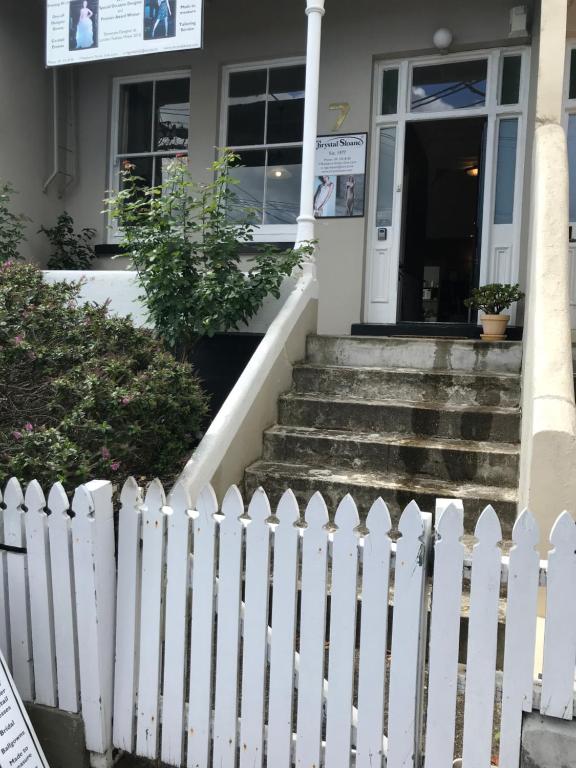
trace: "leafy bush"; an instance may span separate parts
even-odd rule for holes
[[[21,258],[19,248],[21,244],[25,239],[25,224],[28,220],[27,217],[21,214],[15,214],[11,209],[11,199],[15,191],[13,187],[8,183],[0,184],[0,263],[9,260],[17,260]]]
[[[91,243],[97,231],[93,228],[83,228],[79,233],[75,232],[73,219],[70,214],[65,211],[60,214],[54,227],[41,226],[39,232],[45,234],[53,249],[47,264],[48,268],[57,270],[76,269],[89,269],[95,256],[94,248]]]
[[[0,475],[49,483],[59,480],[71,487],[92,478],[114,478],[117,474],[172,479],[193,447],[206,410],[205,398],[189,365],[179,363],[168,353],[163,351],[151,332],[134,327],[130,319],[110,317],[106,306],[78,304],[80,283],[45,284],[40,271],[32,266],[7,262],[0,267]]]
[[[518,284],[513,285],[509,284],[496,284],[485,285],[473,290],[471,297],[465,300],[464,303],[467,307],[483,311],[486,314],[498,314],[511,306],[511,304],[523,298],[525,294],[521,291]]]
[[[137,270],[144,293],[143,299],[157,331],[170,345],[185,354],[198,337],[237,328],[254,316],[268,295],[278,296],[281,283],[313,248],[309,247],[284,251],[265,245],[255,254],[247,272],[241,266],[241,255],[247,243],[252,242],[251,211],[238,205],[232,186],[237,183],[230,170],[238,159],[233,153],[226,151],[213,165],[214,182],[197,185],[189,176],[185,162],[179,157],[169,164],[166,181],[156,187],[144,188],[142,179],[134,175],[134,166],[127,162],[122,173],[122,190],[107,201],[107,210],[117,221],[123,234],[122,244]],[[229,215],[233,205],[234,217]]]

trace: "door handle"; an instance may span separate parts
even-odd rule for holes
[[[378,241],[386,241],[388,233],[387,232],[387,227],[379,227],[377,231],[377,237]]]
[[[572,243],[576,243],[576,238],[573,237],[573,227],[571,224],[569,227],[569,242]]]

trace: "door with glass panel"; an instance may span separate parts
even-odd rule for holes
[[[491,282],[516,282],[518,274],[521,214],[520,207],[523,167],[525,88],[523,80],[528,71],[526,50],[509,50],[380,64],[376,70],[372,146],[372,185],[370,197],[364,321],[371,323],[420,322],[474,322],[464,303],[474,286]]]

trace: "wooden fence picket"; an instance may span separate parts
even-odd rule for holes
[[[487,506],[478,519],[475,530],[476,543],[473,550],[468,637],[464,716],[463,763],[467,768],[486,768],[491,762],[497,644],[497,633],[500,587],[501,551],[497,544],[502,538],[501,527],[497,516],[492,506]]]
[[[224,516],[219,527],[219,548],[218,589],[217,662],[216,673],[213,764],[221,768],[234,768],[236,761],[238,713],[238,679],[240,636],[240,616],[242,561],[243,524],[240,518],[244,511],[242,496],[236,486],[232,486],[228,491],[222,504],[222,512]]]
[[[4,543],[12,549],[6,552],[9,601],[9,614],[12,674],[23,701],[32,701],[34,695],[31,628],[30,621],[27,564],[24,530],[24,513],[22,507],[24,499],[20,484],[14,477],[7,482],[4,497],[5,509],[3,514],[4,524]]]
[[[58,708],[70,712],[78,712],[79,704],[79,679],[76,610],[75,606],[74,591],[71,520],[69,513],[69,502],[63,487],[59,482],[51,488],[48,498],[48,508],[50,512],[48,519],[48,531],[50,550],[55,642],[56,668],[58,696]]]
[[[336,530],[333,537],[332,575],[330,617],[330,637],[325,762],[327,768],[347,768],[350,764],[355,646],[358,568],[358,536],[356,529],[360,523],[357,507],[349,494],[340,502],[335,515]]]
[[[240,768],[259,768],[263,765],[264,743],[264,722],[268,616],[270,552],[270,536],[271,530],[267,520],[272,515],[267,496],[262,488],[258,488],[253,495],[249,505],[248,514],[250,518],[246,533],[246,556],[243,660],[241,694]]]
[[[140,642],[139,627],[141,607],[141,551],[142,493],[134,478],[128,478],[122,489],[120,498],[121,504],[118,523],[118,564],[115,669],[113,742],[115,747],[131,752],[134,748],[136,715],[135,711],[139,662],[139,646]]]
[[[423,661],[422,634],[425,630],[424,612],[426,595],[425,582],[428,550],[430,539],[431,516],[420,512],[417,503],[411,502],[402,513],[398,527],[402,537],[397,541],[394,589],[394,612],[392,630],[388,732],[387,768],[415,768],[420,758],[421,723],[420,700],[422,691]]]
[[[574,681],[576,650],[576,602],[574,598],[574,585],[576,581],[576,526],[573,519],[567,512],[563,512],[556,521],[550,534],[550,541],[553,547],[548,558],[547,600],[542,681],[541,711],[543,715],[571,720],[573,716],[574,700]]]
[[[189,658],[190,679],[189,686],[187,761],[188,768],[203,768],[209,764],[212,706],[212,688],[215,582],[216,517],[218,503],[213,488],[207,485],[199,495],[197,501],[197,515],[193,523],[193,537],[192,604]]]
[[[276,513],[279,523],[274,533],[274,556],[272,614],[272,630],[270,655],[269,702],[267,751],[267,768],[288,768],[291,764],[293,721],[295,643],[297,600],[298,556],[300,533],[295,524],[300,518],[298,503],[292,491],[288,489],[281,498]]]
[[[296,760],[297,768],[308,768],[313,765],[320,766],[322,727],[322,706],[324,682],[324,645],[325,641],[328,534],[326,528],[329,518],[325,502],[320,493],[316,492],[309,501],[305,514],[306,527],[303,537],[301,604],[298,688]]]
[[[167,523],[166,588],[166,604],[163,689],[165,693],[162,706],[162,731],[161,760],[172,765],[181,765],[183,756],[184,720],[186,633],[188,621],[187,606],[190,569],[190,534],[191,530],[190,501],[187,491],[181,483],[177,483],[169,496],[168,505],[171,510]]]
[[[161,642],[163,626],[164,604],[164,586],[166,503],[164,491],[159,481],[155,479],[147,488],[142,511],[142,565],[139,660],[137,720],[136,731],[136,754],[155,760],[157,756],[160,707],[161,662]]]
[[[445,510],[436,525],[437,537],[434,548],[434,563],[429,654],[428,699],[426,733],[425,768],[444,768],[451,765],[454,755],[460,624],[464,547],[460,540],[464,532],[462,510],[451,504]]]
[[[41,488],[37,481],[33,480],[28,486],[25,493],[25,504],[27,511],[24,517],[26,539],[33,661],[35,688],[35,702],[50,707],[55,707],[57,703],[55,642],[54,637],[54,623],[51,570],[48,529],[48,517],[46,513],[46,501]]]
[[[7,553],[0,549],[0,649],[9,668],[12,668],[10,636],[9,603],[7,572]],[[0,543],[5,544],[4,531],[4,521],[2,512],[0,509]],[[3,502],[3,496],[0,490],[0,502]]]
[[[391,522],[389,511],[382,499],[378,499],[372,506],[366,520],[368,534],[364,537],[363,550],[362,601],[358,693],[358,715],[356,768],[381,768],[383,755],[384,725],[384,709],[386,682],[386,665],[388,626],[388,602],[391,552],[391,541],[389,537]]]
[[[499,764],[503,766],[518,765],[520,758],[522,711],[532,712],[533,694],[533,678],[539,569],[539,554],[535,548],[539,540],[538,526],[533,516],[528,510],[524,510],[515,522],[512,537],[514,544],[509,555],[504,660],[504,669],[500,734]]]

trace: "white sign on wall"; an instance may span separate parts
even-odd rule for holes
[[[349,217],[359,217],[364,216],[367,133],[317,136],[316,147],[314,202],[314,212],[316,217],[332,218]]]
[[[53,66],[145,54],[197,48],[202,46],[202,0],[46,0],[46,66]]]
[[[2,654],[0,652],[0,767],[5,768],[49,768],[48,764],[36,737],[25,709],[19,696]]]

